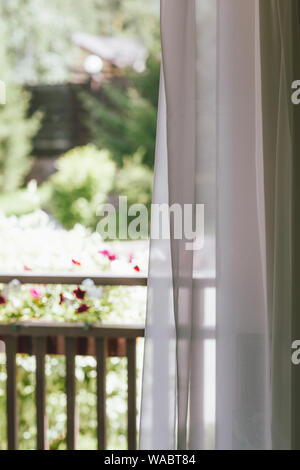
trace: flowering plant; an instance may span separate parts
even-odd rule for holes
[[[147,251],[128,252],[128,243],[104,243],[99,234],[91,232],[79,224],[69,231],[59,228],[45,212],[38,211],[18,218],[0,216],[1,229],[0,236],[0,258],[2,271],[18,273],[31,271],[46,272],[83,272],[93,274],[106,272],[128,275],[146,271]],[[145,289],[137,287],[97,287],[92,280],[87,278],[80,286],[58,285],[21,285],[16,279],[7,285],[0,285],[0,320],[5,322],[43,319],[49,321],[78,321],[92,323],[102,321],[118,321],[127,322],[140,321],[144,318]]]
[[[103,243],[99,235],[78,225],[69,231],[62,229],[44,212],[39,211],[19,218],[0,215],[0,263],[2,272],[19,273],[49,272],[62,273],[68,272],[87,273],[91,275],[106,272],[128,275],[140,272],[145,274],[147,269],[147,247],[145,242],[138,242],[133,245],[129,242]],[[0,285],[0,322],[16,322],[25,320],[69,321],[123,323],[144,322],[146,289],[142,287],[96,287],[92,280],[87,278],[80,286],[58,285],[21,285],[16,279],[7,285]],[[124,448],[126,440],[126,399],[127,395],[126,380],[126,362],[124,358],[113,357],[107,359],[107,395],[108,441],[109,448]],[[96,448],[96,385],[95,358],[88,356],[76,356],[77,396],[80,418],[79,448]],[[64,357],[46,355],[47,394],[47,411],[49,422],[49,440],[51,449],[65,449],[66,415],[65,410],[66,400],[64,391],[65,377]],[[19,429],[20,449],[32,449],[35,445],[35,412],[34,397],[35,389],[34,380],[35,362],[33,356],[17,355],[18,380],[18,393],[20,413]],[[6,382],[5,355],[0,354],[0,421],[5,420]],[[0,450],[6,447],[5,425],[0,430]],[[142,354],[138,348],[137,361],[137,374],[140,379]],[[142,348],[141,341],[136,347]]]

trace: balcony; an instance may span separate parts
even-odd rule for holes
[[[48,435],[48,423],[46,409],[46,395],[45,358],[47,353],[64,355],[66,359],[66,371],[65,380],[67,424],[66,429],[66,439],[67,449],[71,450],[76,449],[78,436],[78,415],[76,400],[75,358],[77,354],[84,355],[93,355],[96,359],[96,397],[97,419],[97,435],[98,449],[105,449],[107,441],[106,384],[106,358],[110,356],[126,356],[127,360],[127,445],[130,450],[136,449],[137,442],[136,363],[136,340],[144,336],[144,325],[117,325],[99,324],[46,322],[40,320],[34,321],[5,324],[0,324],[0,336],[3,341],[2,345],[1,354],[6,354],[6,367],[7,377],[6,382],[7,448],[11,450],[18,450],[18,422],[17,383],[16,354],[26,352],[36,356],[36,367],[35,371],[36,379],[35,393],[36,415],[36,449],[43,450],[49,448]],[[52,284],[79,285],[88,277],[98,286],[147,286],[147,277],[136,275],[124,277],[109,275],[86,276],[81,274],[52,275],[25,273],[19,276],[13,275],[0,275],[0,283],[6,284],[15,279],[24,284]]]

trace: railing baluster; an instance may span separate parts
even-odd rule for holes
[[[66,337],[65,340],[66,368],[66,383],[67,405],[67,449],[72,450],[76,449],[77,428],[76,409],[76,390],[75,369],[75,365],[76,339],[72,337]]]
[[[48,422],[47,424],[45,389],[46,389],[45,370],[46,337],[38,337],[34,339],[34,349],[36,357],[36,405],[37,427],[37,450],[48,450],[47,432]]]
[[[136,338],[131,338],[126,340],[127,359],[128,381],[128,450],[136,450]]]
[[[7,385],[7,436],[8,450],[18,450],[18,423],[17,400],[16,372],[16,361],[17,341],[15,337],[11,336],[6,336],[6,353]]]
[[[106,450],[106,338],[98,338],[95,340],[96,346],[97,372],[97,420],[98,422],[97,427],[98,449],[101,450]]]
[[[76,444],[78,433],[78,418],[76,402],[75,358],[78,338],[93,338],[96,347],[88,351],[97,356],[97,393],[98,449],[106,449],[106,360],[108,353],[108,345],[112,338],[123,338],[126,342],[128,369],[128,448],[132,450],[136,449],[136,337],[144,337],[144,329],[142,325],[116,325],[96,324],[89,328],[84,328],[82,323],[66,323],[42,322],[19,322],[15,325],[0,323],[0,340],[4,338],[6,345],[7,367],[7,433],[8,449],[18,449],[18,422],[17,401],[16,358],[19,337],[31,337],[35,346],[33,352],[36,356],[36,381],[37,449],[48,449],[47,430],[45,380],[45,360],[48,346],[47,337],[60,337],[64,339],[64,347],[56,351],[57,354],[66,354],[66,384],[67,406],[67,435],[66,440],[68,449],[76,449]],[[124,352],[120,352],[121,358]]]

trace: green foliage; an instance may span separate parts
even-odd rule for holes
[[[93,145],[89,145],[82,147],[78,147],[68,152],[57,160],[57,171],[46,184],[49,188],[49,207],[55,218],[67,228],[72,228],[76,223],[80,223],[86,226],[94,227],[96,223],[96,211],[100,204],[105,202],[108,194],[112,190],[115,173],[115,166],[111,159],[109,152],[105,150],[98,151]]]
[[[131,157],[125,157],[123,167],[118,172],[116,180],[115,190],[116,194],[127,197],[128,208],[134,204],[141,204],[145,205],[148,211],[148,227],[139,227],[141,238],[148,238],[149,232],[151,210],[152,194],[153,172],[149,167],[142,163],[143,151],[144,150],[140,149]],[[136,216],[128,216],[126,221],[128,229],[131,221],[135,219]],[[121,226],[118,227],[124,234],[126,227],[123,227],[121,221]]]
[[[39,126],[38,115],[26,119],[30,95],[13,83],[55,82],[68,79],[68,64],[74,62],[77,49],[72,44],[71,35],[77,31],[98,34],[135,36],[149,48],[158,50],[158,34],[159,0],[144,2],[137,0],[87,0],[83,2],[52,0],[12,0],[0,2],[0,57],[1,79],[7,82],[7,104],[0,107],[0,191],[12,191],[21,186],[30,166],[31,141]],[[97,96],[90,95],[86,99],[86,107],[92,112],[87,125],[91,131],[94,143],[100,148],[107,148],[112,151],[114,159],[121,165],[124,154],[132,154],[142,145],[145,149],[145,161],[151,166],[153,162],[156,120],[156,104],[150,95],[153,90],[157,90],[157,60],[155,67],[151,65],[151,58],[147,71],[139,76],[135,73],[128,72],[129,82],[124,86],[118,85],[103,87],[104,102]]]
[[[98,93],[94,94],[83,91],[80,95],[83,105],[87,112],[86,125],[90,132],[92,140],[98,148],[106,148],[110,150],[116,163],[121,167],[124,155],[132,155],[140,148],[144,149],[143,160],[149,167],[153,167],[155,148],[158,90],[160,65],[157,56],[153,54],[148,58],[146,71],[140,74],[133,71],[128,71],[127,76],[123,81],[117,80],[102,85]]]
[[[41,117],[37,114],[30,118],[26,117],[29,104],[29,94],[20,87],[12,84],[11,80],[10,67],[3,41],[2,42],[3,32],[0,36],[0,56],[1,80],[5,81],[6,85],[6,104],[0,106],[0,192],[11,192],[18,188],[22,183],[31,165],[31,162],[29,157],[31,149],[31,140],[38,130]]]
[[[26,117],[28,106],[28,102],[29,96],[19,87],[7,85],[7,103],[0,106],[0,191],[4,192],[13,191],[22,185],[23,181],[31,166],[31,160],[29,156],[31,149],[31,140],[38,130],[40,120],[37,114],[29,119]]]
[[[116,193],[122,196],[127,196],[128,205],[135,204],[137,203],[146,205],[149,210],[150,208],[152,197],[153,171],[144,164],[142,162],[143,152],[140,148],[132,157],[126,157],[124,160],[124,165],[118,172],[116,182],[116,188],[115,186]]]
[[[147,65],[146,69],[144,73],[136,73],[130,70],[128,71],[129,77],[137,91],[142,96],[155,107],[157,107],[159,90],[160,62],[160,57],[158,53],[152,52],[149,56],[147,60]]]
[[[145,1],[137,0],[95,0],[97,7],[97,18],[99,25],[100,34],[111,35],[120,35],[124,34],[137,37],[148,47],[152,45],[158,30],[159,24],[159,18],[160,4],[159,0],[149,0]]]
[[[18,216],[31,213],[38,209],[40,209],[48,199],[48,192],[46,187],[37,188],[32,190],[32,180],[25,189],[21,189],[13,192],[5,193],[0,195],[0,211],[7,216],[13,215]]]
[[[89,356],[77,356],[75,365],[76,383],[76,393],[79,416],[79,426],[78,449],[87,450],[97,450],[96,371],[96,359]],[[126,449],[127,422],[127,407],[126,403],[127,397],[127,377],[126,358],[107,358],[107,382],[108,386],[107,399],[107,417],[108,449]],[[66,450],[66,405],[65,382],[65,358],[61,356],[46,356],[46,405],[48,421],[48,434],[49,446],[51,450]],[[35,384],[35,356],[23,355],[17,355],[19,422],[19,449],[24,450],[36,449],[36,437]],[[6,449],[6,390],[5,355],[1,354],[0,361],[0,417],[1,421],[0,434],[0,450]],[[140,380],[141,368],[138,369],[138,377]]]
[[[106,35],[120,35],[125,34],[138,37],[147,47],[153,43],[153,31],[158,29],[159,7],[159,0],[148,0],[144,3],[139,0],[88,0],[82,1],[62,0],[1,0],[0,5],[0,27],[3,32],[8,53],[12,61],[12,68],[16,80],[21,83],[28,82],[54,82],[66,80],[68,76],[68,63],[72,62],[77,50],[72,44],[71,37],[74,32],[83,31],[87,33]]]
[[[98,233],[93,233],[79,226],[70,231],[59,229],[47,214],[39,211],[19,218],[0,216],[0,256],[2,269],[6,272],[22,272],[26,266],[34,272],[54,273],[71,271],[75,273],[116,272],[116,266],[119,273],[134,273],[134,266],[138,265],[143,273],[147,272],[148,254],[144,247],[129,248],[131,254],[129,260],[127,244],[105,244]],[[0,307],[0,322],[31,321],[79,321],[91,323],[97,322],[125,324],[137,324],[145,322],[146,288],[121,286],[107,287],[96,287],[91,279],[86,279],[79,288],[86,293],[83,300],[78,299],[73,291],[79,286],[53,285],[21,285],[17,280],[5,285],[0,285],[0,293],[2,300]],[[127,413],[127,371],[125,358],[112,357],[107,359],[107,392],[108,448],[115,449],[126,449]],[[50,449],[66,449],[66,405],[65,382],[65,360],[63,356],[47,356],[45,369],[48,425]],[[96,449],[96,359],[89,356],[76,356],[77,401],[79,410],[79,449]],[[36,445],[35,376],[35,358],[29,354],[17,354],[17,376],[19,412],[19,441],[21,449],[34,449]],[[0,449],[6,449],[6,379],[5,354],[0,354]],[[143,345],[140,340],[137,345],[137,359],[138,379],[141,375],[143,353],[142,349]],[[80,302],[88,304],[89,310],[84,313],[76,313]],[[116,260],[110,260],[105,251],[116,255]],[[72,258],[78,261],[78,265],[73,265]]]
[[[5,43],[11,62],[15,81],[21,83],[45,81],[49,82],[65,80],[68,74],[66,57],[69,59],[73,52],[71,38],[72,33],[83,28],[85,24],[92,28],[96,25],[90,23],[94,15],[96,6],[96,0],[87,0],[83,2],[68,0],[50,0],[11,0],[0,2],[0,16],[2,20],[1,27],[4,33]]]

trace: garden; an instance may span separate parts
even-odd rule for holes
[[[96,286],[91,278],[100,274],[114,274],[119,276],[148,275],[148,232],[139,241],[103,240],[97,228],[99,221],[97,214],[102,205],[108,202],[118,208],[118,196],[126,196],[129,204],[142,203],[149,208],[151,204],[159,73],[158,1],[151,1],[147,6],[136,0],[89,0],[83,4],[77,3],[39,0],[10,0],[0,5],[0,61],[7,90],[6,104],[0,106],[0,259],[1,273],[16,276],[9,284],[0,284],[0,323],[17,324],[22,321],[81,322],[87,327],[96,323],[111,324],[144,324],[147,288],[140,286]],[[93,35],[107,35],[119,38],[134,37],[144,44],[147,54],[145,67],[138,71],[131,67],[118,67],[102,57],[104,68],[100,75],[86,74],[76,94],[76,102],[80,109],[76,119],[84,137],[76,145],[68,143],[63,150],[40,156],[38,145],[46,131],[59,128],[59,122],[49,124],[49,108],[43,103],[32,104],[35,86],[52,86],[74,82],[74,72],[81,63],[81,53],[71,39],[78,30]],[[126,357],[107,357],[107,413],[108,449],[126,449],[126,422],[127,404]],[[96,358],[87,355],[76,357],[77,402],[79,419],[78,449],[93,449],[97,447],[96,387]],[[46,355],[46,387],[49,448],[66,449],[65,357],[58,355]],[[35,356],[29,351],[17,355],[19,418],[19,449],[34,449],[36,440],[35,399]],[[80,285],[22,284],[17,280],[18,275],[31,273],[62,274],[82,274],[86,277]],[[0,449],[6,448],[6,379],[5,354],[0,353]],[[139,384],[142,366],[143,340],[137,341],[137,379]],[[60,135],[60,142],[68,142],[67,135]],[[50,162],[51,170],[44,176]],[[57,138],[53,130],[53,142]]]
[[[1,217],[2,242],[0,248],[3,271],[17,273],[34,271],[43,272],[97,273],[101,272],[129,275],[136,272],[147,273],[147,248],[143,246],[133,254],[122,242],[104,243],[99,235],[78,224],[72,230],[58,229],[45,212],[37,211],[31,214],[20,216]],[[44,320],[62,322],[83,322],[89,325],[97,322],[116,323],[144,323],[146,291],[144,287],[96,287],[91,279],[87,279],[79,286],[45,285],[22,285],[16,280],[1,287],[0,300],[0,322],[12,322]],[[107,392],[108,448],[124,448],[126,440],[126,358],[110,357],[107,361]],[[96,448],[96,429],[95,358],[88,356],[76,356],[77,399],[80,425],[78,448]],[[66,401],[64,386],[65,380],[65,359],[60,356],[49,356],[46,363],[47,389],[47,414],[49,418],[49,444],[52,449],[65,449],[66,417],[65,409]],[[35,387],[35,357],[27,354],[17,356],[18,374],[18,390],[20,410],[19,432],[21,449],[34,449],[36,436],[34,395]],[[0,405],[1,423],[5,423],[5,384],[6,380],[5,363],[5,356],[0,353]],[[138,350],[138,376],[140,379],[142,349],[142,341],[137,344]],[[0,447],[5,449],[5,425],[0,428]]]

